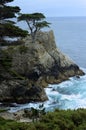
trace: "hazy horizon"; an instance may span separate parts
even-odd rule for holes
[[[35,0],[35,2],[31,0],[27,1],[28,0],[15,0],[10,4],[14,6],[15,6],[15,5],[20,7],[21,8],[21,12],[23,13],[27,13],[40,12],[44,14],[45,14],[46,17],[67,17],[74,16],[72,17],[77,16],[86,16],[86,1],[84,0],[52,0],[54,1],[46,0]]]

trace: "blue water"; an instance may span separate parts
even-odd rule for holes
[[[86,56],[85,58],[86,54],[85,55],[86,51],[86,17],[56,17],[52,18],[47,18],[47,20],[50,24],[51,22],[49,30],[53,30],[55,35],[55,39],[56,41],[57,47],[59,47],[62,51],[63,52],[69,55],[75,62],[76,63],[81,67],[86,68]],[[19,21],[18,25],[20,26],[24,29],[28,30],[28,27],[26,23],[25,22],[21,22],[21,24]],[[45,29],[48,30],[48,28]]]
[[[82,67],[86,68],[86,17],[69,17],[64,18],[52,18],[54,19],[48,18],[48,21],[52,23],[51,26],[51,27],[54,31],[56,42],[57,46],[65,53],[69,55],[75,62],[76,63],[81,67]]]
[[[52,85],[48,85],[50,86],[50,88],[46,88],[46,92],[48,96],[49,100],[47,103],[46,111],[47,110],[51,110],[51,111],[55,109],[55,108],[64,109],[73,109],[82,108],[86,108],[86,74],[85,76],[81,76],[80,79],[79,79],[75,77],[70,78],[68,81],[65,81],[59,84]],[[85,68],[84,71],[85,72],[86,72]]]
[[[51,29],[55,30],[54,31],[56,42],[57,45],[60,49],[63,52],[69,55],[75,62],[75,63],[79,65],[79,67],[83,67],[83,71],[86,73],[86,36],[86,17],[72,17],[68,18],[48,18],[47,20],[52,23],[51,25]],[[61,84],[50,85],[45,89],[46,93],[48,96],[49,100],[45,102],[44,101],[44,106],[46,109],[51,111],[55,109],[55,108],[64,109],[73,109],[82,108],[86,108],[86,75],[84,75],[79,78],[73,77],[71,78],[67,81],[60,83]],[[10,112],[12,112],[20,109],[33,107],[38,108],[39,104],[42,104],[40,103],[31,103],[27,104],[19,105],[17,107],[11,108]]]

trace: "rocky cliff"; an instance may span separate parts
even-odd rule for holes
[[[1,70],[0,68],[1,73],[0,76],[1,80],[0,87],[0,101],[9,102],[18,102],[20,103],[32,101],[43,101],[47,99],[47,97],[44,91],[43,87],[47,87],[48,84],[50,84],[62,82],[62,81],[67,79],[72,76],[82,75],[84,74],[82,70],[80,70],[78,66],[67,56],[60,51],[56,46],[53,31],[48,31],[50,32],[40,32],[37,34],[36,41],[35,43],[31,43],[31,39],[30,36],[29,36],[24,39],[23,40],[24,44],[19,46],[13,46],[1,51],[2,57],[2,63],[0,66]]]

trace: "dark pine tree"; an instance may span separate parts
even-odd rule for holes
[[[34,13],[32,14],[20,14],[19,18],[18,16],[18,21],[26,21],[27,24],[29,28],[30,34],[32,39],[32,43],[35,43],[36,37],[37,32],[41,30],[41,29],[45,27],[49,27],[50,22],[49,24],[48,22],[43,20],[44,18],[45,20],[45,18],[44,14],[40,13]]]
[[[29,33],[27,31],[23,30],[17,26],[16,27],[14,20],[13,22],[12,18],[16,18],[16,13],[17,15],[20,11],[20,8],[17,6],[10,6],[6,3],[12,2],[14,0],[0,0],[0,43],[6,42],[4,38],[7,36],[7,37],[12,38],[17,37],[15,38],[20,37],[24,37]]]

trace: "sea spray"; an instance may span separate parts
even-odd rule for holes
[[[68,80],[63,82],[59,84],[49,85],[48,86],[45,90],[49,100],[44,102],[43,103],[46,110],[47,111],[52,111],[57,108],[62,109],[73,109],[82,108],[86,108],[86,75],[82,76],[81,76],[77,78],[76,76],[73,77]],[[40,104],[42,104],[42,102],[38,102],[34,103],[30,103],[19,105],[19,104],[15,107],[11,107],[9,111],[10,112],[15,112],[22,109],[34,107],[34,108],[38,109]],[[86,74],[86,69],[84,69],[83,70]]]

